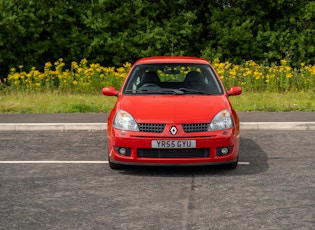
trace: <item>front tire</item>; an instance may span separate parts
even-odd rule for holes
[[[233,170],[237,168],[238,164],[238,157],[236,161],[236,162],[231,163],[223,165],[224,168],[229,170]]]
[[[126,167],[125,166],[120,164],[118,164],[111,162],[110,158],[108,158],[109,166],[111,169],[116,170],[122,169]]]

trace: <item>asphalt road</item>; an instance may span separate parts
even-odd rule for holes
[[[16,131],[0,132],[0,229],[207,229],[315,229],[315,141],[315,131],[259,131],[247,130],[242,132],[240,159],[241,163],[236,170],[228,170],[217,167],[177,167],[173,168],[157,167],[133,167],[117,171],[110,170],[105,156],[106,142],[104,131],[36,131],[32,132]]]

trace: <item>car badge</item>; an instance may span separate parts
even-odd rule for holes
[[[174,135],[177,133],[177,128],[174,126],[172,126],[170,130],[170,133]]]

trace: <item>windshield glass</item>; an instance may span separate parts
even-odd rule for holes
[[[125,94],[195,94],[216,95],[224,93],[210,65],[204,65],[181,63],[168,63],[166,64],[153,64],[139,65],[134,68],[124,87],[123,92]]]

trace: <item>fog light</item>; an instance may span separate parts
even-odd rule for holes
[[[221,149],[221,154],[224,155],[228,153],[229,151],[230,150],[226,147],[225,147]]]
[[[125,155],[127,151],[125,148],[119,148],[119,152],[121,155]]]
[[[227,146],[229,147],[225,147],[217,148],[216,154],[217,152],[217,156],[223,156],[229,154],[233,148],[233,146]]]
[[[125,156],[130,156],[130,148],[120,147],[115,147],[115,149],[120,155]]]

